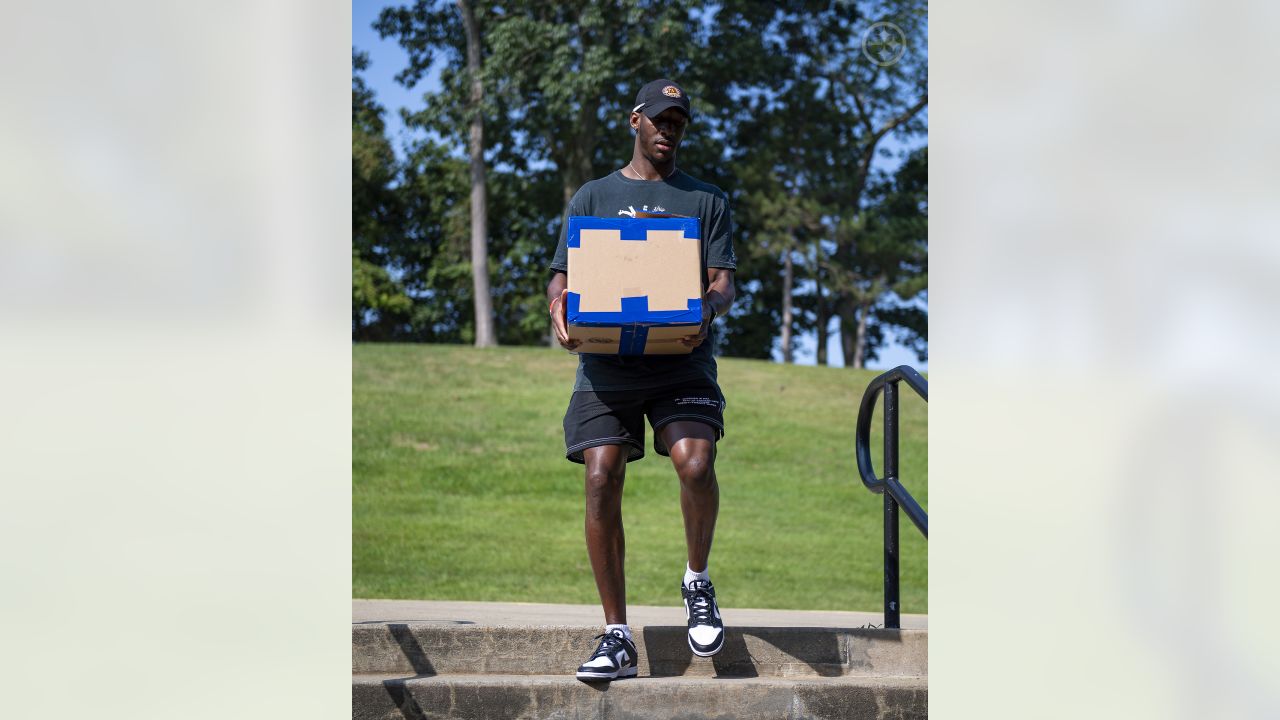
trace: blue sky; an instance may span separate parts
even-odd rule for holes
[[[408,64],[408,56],[393,39],[383,40],[371,26],[383,7],[390,5],[386,0],[352,0],[352,43],[354,48],[367,54],[371,64],[363,74],[366,83],[375,92],[378,102],[387,109],[385,116],[389,138],[397,154],[402,157],[403,145],[412,138],[400,119],[400,108],[419,106],[423,92],[436,86],[435,73],[428,74],[414,89],[407,88],[395,81],[395,75]],[[873,369],[886,369],[907,363],[923,372],[928,370],[928,363],[917,360],[914,353],[891,340],[880,352],[880,359],[867,364]],[[796,337],[794,351],[797,364],[816,364],[816,333]],[[831,365],[843,366],[843,358],[839,342],[834,340],[834,331],[838,322],[834,317],[830,329],[833,334],[833,341],[829,345]],[[901,151],[915,148],[923,142],[904,145],[891,135],[880,144],[897,156]],[[891,170],[899,164],[897,158],[877,158],[877,169]],[[775,350],[775,359],[781,360],[781,353]]]

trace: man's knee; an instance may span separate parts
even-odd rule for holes
[[[599,501],[612,499],[621,493],[624,478],[625,466],[615,467],[601,463],[588,465],[586,472],[586,493],[589,500],[595,500]]]
[[[682,484],[695,491],[704,491],[713,487],[715,483],[714,464],[714,456],[710,449],[679,453],[672,456],[677,473]]]

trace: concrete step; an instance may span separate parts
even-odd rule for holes
[[[904,616],[905,631],[863,627],[881,619],[870,613],[733,609],[725,612],[726,645],[715,658],[698,658],[689,651],[681,608],[632,606],[628,612],[640,657],[640,677],[609,683],[582,683],[572,673],[595,646],[594,636],[601,631],[600,608],[582,605],[353,600],[353,719],[426,718],[745,718],[927,718],[927,616]]]
[[[927,677],[927,630],[811,627],[727,627],[724,649],[711,659],[694,656],[688,647],[686,626],[632,626],[642,673],[655,677],[680,676],[734,678],[769,677]],[[509,675],[568,675],[593,651],[600,628],[579,626],[537,626],[465,625],[436,622],[369,622],[352,625],[352,672],[433,675],[487,673]]]
[[[747,678],[725,679],[646,676],[642,669],[641,677],[607,683],[583,683],[568,675],[527,675],[473,674],[418,676],[374,674],[353,674],[353,720],[431,720],[447,718],[478,720],[640,720],[713,718],[742,720],[821,719],[829,718],[913,720],[927,718],[927,679],[921,678],[818,677],[810,678]]]

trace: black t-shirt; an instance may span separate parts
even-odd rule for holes
[[[617,172],[583,185],[569,202],[568,216],[635,217],[638,212],[699,218],[702,238],[700,276],[705,294],[708,267],[736,269],[736,258],[731,239],[732,225],[727,196],[716,186],[697,180],[678,170],[668,178],[658,181],[633,180]],[[704,379],[716,384],[717,370],[712,350],[714,335],[710,335],[688,355],[624,356],[581,353],[574,390],[609,391],[640,389]],[[553,271],[567,272],[566,221],[562,228],[557,249],[550,266]]]

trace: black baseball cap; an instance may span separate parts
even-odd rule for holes
[[[664,78],[652,81],[644,85],[637,94],[632,112],[642,112],[651,119],[655,117],[667,109],[674,107],[680,110],[691,120],[690,100],[684,90],[673,81]]]

